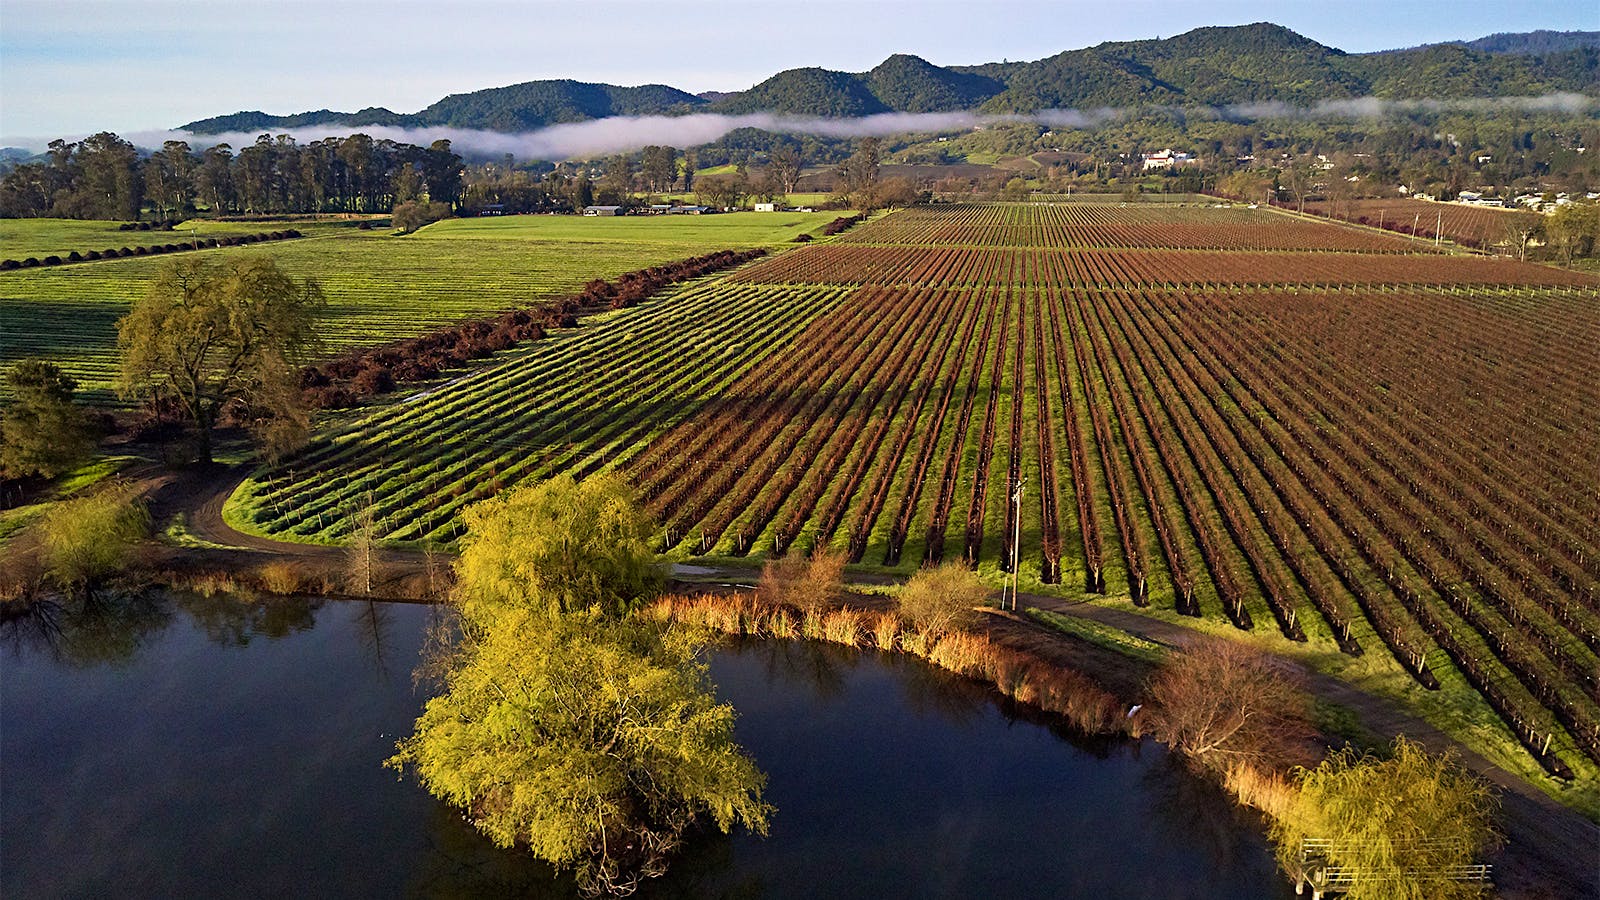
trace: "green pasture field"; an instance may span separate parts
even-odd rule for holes
[[[172,230],[120,231],[116,221],[38,218],[34,219],[0,219],[0,258],[21,260],[30,257],[42,258],[48,255],[66,256],[72,252],[183,243],[194,240],[223,235],[255,234],[293,228],[309,236],[351,226],[355,222],[220,222],[201,219],[182,222]]]
[[[745,214],[692,217],[632,217],[522,216],[448,220],[407,236],[319,223],[304,239],[198,252],[209,254],[267,254],[293,276],[318,278],[330,303],[321,328],[328,351],[396,340],[430,329],[571,292],[590,279],[615,277],[623,272],[723,249],[759,246],[784,247],[799,233],[817,231],[833,214]],[[0,273],[0,370],[25,357],[53,360],[79,381],[82,393],[91,403],[113,404],[117,362],[115,325],[167,258],[137,257]],[[6,222],[23,233],[53,219]],[[264,231],[284,224],[225,223]],[[112,232],[123,235],[151,235],[156,232]],[[207,222],[200,235],[221,224]]]
[[[769,213],[737,212],[700,215],[596,217],[563,215],[538,215],[452,219],[429,226],[417,234],[432,239],[483,239],[496,240],[529,238],[544,241],[605,244],[691,246],[713,249],[783,245],[802,232],[814,232],[839,215],[835,213]]]

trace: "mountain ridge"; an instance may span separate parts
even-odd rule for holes
[[[280,116],[251,110],[189,122],[179,128],[200,135],[320,125],[421,127],[440,126],[510,132],[621,115],[674,115],[698,110],[734,114],[763,112],[822,117],[853,117],[891,112],[1030,112],[1050,108],[1093,108],[1141,105],[1213,106],[1270,101],[1300,105],[1365,96],[1396,99],[1539,95],[1561,91],[1600,93],[1600,32],[1530,32],[1353,55],[1270,22],[1200,28],[1164,39],[1107,42],[1032,61],[941,67],[913,54],[897,53],[861,74],[805,66],[780,72],[742,91],[692,94],[662,83],[627,87],[562,79],[538,80],[450,95],[413,114],[375,106],[348,114],[326,109]]]

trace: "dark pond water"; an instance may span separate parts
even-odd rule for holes
[[[424,702],[410,677],[434,611],[420,606],[158,597],[107,601],[10,618],[0,632],[0,897],[572,897],[571,884],[520,854],[497,850],[422,789],[379,766]],[[665,879],[640,894],[652,897],[1081,897],[1242,898],[1290,896],[1256,827],[1151,744],[1085,741],[1016,715],[984,690],[918,663],[818,646],[766,643],[729,647],[711,661],[720,694],[740,709],[739,738],[770,776],[767,798],[778,807],[770,837],[700,835]]]

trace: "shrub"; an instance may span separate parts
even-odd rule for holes
[[[763,602],[776,605],[783,604],[792,605],[803,611],[815,610],[830,604],[843,589],[843,572],[846,561],[844,553],[819,547],[809,558],[796,553],[766,561],[757,590],[757,596]]]
[[[0,270],[11,270],[21,268],[21,263],[14,259],[6,259],[0,262]]]
[[[25,268],[38,267],[40,263],[39,259],[34,257],[28,257],[21,261],[21,267]]]
[[[257,577],[262,589],[270,593],[280,595],[291,595],[301,592],[303,580],[301,574],[295,564],[283,561],[266,563],[257,570]]]
[[[84,257],[80,252],[75,250],[70,252],[67,258],[68,261],[73,262],[83,261]]]
[[[148,533],[149,517],[142,503],[132,490],[122,485],[114,485],[87,497],[61,502],[46,512],[40,526],[45,558],[49,569],[62,584],[85,585],[120,571],[125,566],[133,547]]]
[[[390,370],[385,367],[369,367],[361,370],[353,380],[353,388],[357,393],[369,396],[387,393],[395,389],[395,384]]]
[[[101,259],[102,253],[96,250],[90,250],[84,255],[84,259],[92,261]]]
[[[970,623],[975,616],[975,608],[988,603],[989,589],[973,571],[960,562],[946,562],[936,567],[919,570],[902,588],[898,597],[901,615],[926,634],[938,635],[957,627]]]

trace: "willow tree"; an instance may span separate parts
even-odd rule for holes
[[[620,475],[596,475],[578,483],[569,474],[510,491],[469,508],[464,516],[467,527],[456,568],[458,597],[468,617],[487,624],[503,612],[554,616],[597,608],[604,616],[617,616],[658,587],[660,578],[649,543],[654,528]]]
[[[1487,783],[1463,769],[1454,754],[1430,755],[1419,744],[1398,737],[1388,758],[1380,759],[1348,749],[1333,754],[1317,767],[1301,773],[1298,796],[1271,826],[1282,866],[1295,877],[1316,876],[1303,870],[1302,846],[1307,837],[1327,842],[1321,857],[1326,866],[1348,869],[1354,879],[1343,895],[1351,900],[1443,900],[1483,896],[1483,884],[1456,880],[1458,873],[1498,840],[1491,823],[1496,801]]]
[[[500,847],[522,847],[559,867],[576,869],[580,885],[590,894],[626,893],[642,879],[660,873],[688,827],[704,817],[725,832],[740,823],[764,833],[770,808],[760,798],[765,779],[732,739],[733,709],[716,701],[699,655],[704,635],[630,613],[658,584],[648,540],[652,527],[619,477],[602,476],[575,483],[569,476],[514,490],[468,510],[455,588],[462,620],[456,642],[427,665],[442,676],[444,692],[432,700],[388,765],[412,769],[432,794],[465,810],[470,821]]]
[[[615,621],[590,611],[515,627],[497,627],[466,640],[445,674],[446,693],[433,699],[388,764],[398,769],[410,766],[433,795],[464,809],[470,821],[499,847],[523,847],[557,867],[575,869],[580,885],[590,894],[625,893],[644,878],[661,874],[688,826],[705,816],[724,833],[739,823],[765,834],[769,808],[760,797],[765,778],[733,740],[734,711],[711,694],[695,638],[656,622],[634,619]]]
[[[195,457],[207,463],[211,458],[211,433],[224,406],[237,402],[254,411],[263,435],[289,441],[299,428],[284,429],[284,423],[304,428],[298,401],[297,367],[316,346],[314,320],[327,303],[315,279],[298,281],[281,271],[272,259],[261,256],[235,256],[216,263],[198,254],[163,266],[146,294],[118,324],[124,397],[166,397],[184,412],[195,430]]]

